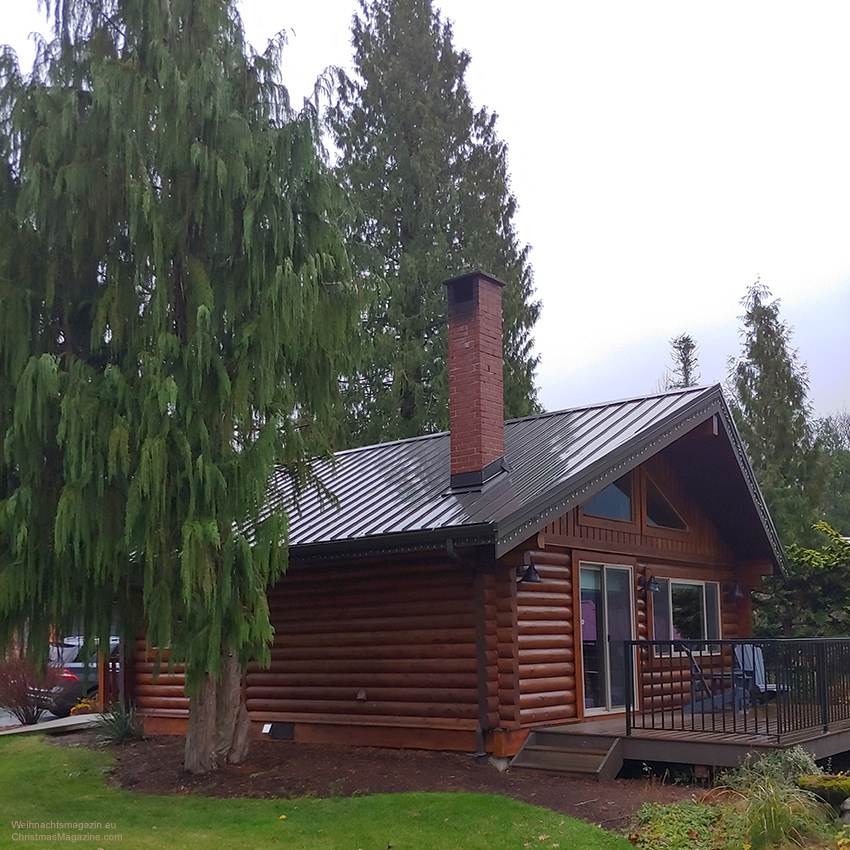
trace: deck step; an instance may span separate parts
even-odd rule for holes
[[[513,761],[511,766],[547,770],[596,774],[601,764],[607,755],[607,751],[591,751],[569,750],[556,748],[528,747],[523,753],[521,758]]]
[[[535,745],[546,745],[571,749],[608,750],[618,738],[614,736],[606,736],[565,732],[561,727],[545,727],[534,731]]]
[[[523,746],[511,762],[512,767],[585,774],[603,781],[615,778],[623,762],[620,752],[620,741],[615,737],[564,734],[551,728],[544,728],[531,733]]]

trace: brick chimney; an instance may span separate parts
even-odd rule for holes
[[[502,328],[502,281],[480,271],[476,271],[447,281],[450,427],[451,447],[451,484],[453,489],[477,488],[504,469],[504,418]]]

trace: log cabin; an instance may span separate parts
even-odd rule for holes
[[[303,741],[457,750],[512,757],[533,729],[624,716],[630,672],[624,641],[685,637],[698,640],[743,638],[753,634],[749,592],[763,576],[783,568],[782,549],[720,387],[689,388],[503,422],[501,282],[481,271],[447,281],[451,431],[341,452],[316,467],[318,478],[334,497],[332,502],[318,489],[295,496],[283,471],[272,480],[268,510],[285,510],[290,517],[289,571],[268,593],[275,634],[270,668],[249,665],[243,686],[256,734]],[[142,642],[135,663],[135,696],[149,732],[181,732],[188,716],[179,668],[155,678]],[[663,697],[677,689],[685,702],[688,680],[679,673],[642,683]]]

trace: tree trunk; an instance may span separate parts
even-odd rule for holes
[[[198,692],[190,697],[188,726],[186,735],[184,757],[184,767],[189,773],[202,774],[217,768],[214,748],[218,683],[208,672],[204,677]]]
[[[222,660],[222,678],[218,685],[215,742],[215,757],[218,764],[228,763],[233,764],[244,762],[247,757],[250,745],[251,725],[242,690],[242,666],[235,651],[229,648],[224,654]]]
[[[184,751],[184,769],[193,774],[206,773],[225,763],[240,763],[247,757],[250,744],[251,725],[242,691],[242,668],[237,655],[232,649],[226,649],[222,656],[222,670],[220,679],[216,679],[209,673],[205,675],[198,693],[190,697],[189,720]]]

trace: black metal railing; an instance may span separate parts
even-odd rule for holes
[[[640,729],[768,736],[779,742],[793,733],[820,730],[827,733],[834,724],[850,720],[850,639],[755,639],[731,640],[625,641],[626,673],[626,733]]]

